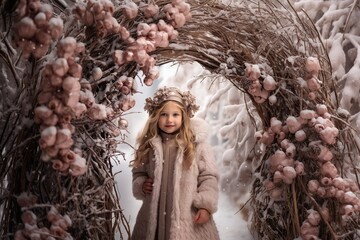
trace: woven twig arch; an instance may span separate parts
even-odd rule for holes
[[[89,80],[82,83],[81,88],[85,89],[90,86],[96,103],[121,110],[104,119],[95,119],[90,115],[72,118],[74,145],[80,149],[88,167],[86,175],[78,177],[70,176],[68,172],[54,171],[54,163],[45,162],[38,141],[43,127],[32,122],[44,80],[43,71],[56,57],[56,47],[60,45],[58,39],[50,43],[48,51],[41,57],[30,54],[24,59],[26,46],[19,44],[13,48],[10,43],[17,38],[12,35],[12,27],[16,28],[17,5],[8,0],[0,2],[4,18],[1,49],[2,82],[8,91],[8,100],[2,95],[3,105],[1,117],[1,147],[2,155],[0,163],[1,195],[0,204],[2,213],[1,226],[1,235],[10,237],[26,228],[21,215],[28,210],[38,216],[36,221],[39,228],[51,228],[51,221],[45,217],[52,211],[58,211],[57,216],[68,216],[73,221],[67,232],[76,239],[114,239],[115,233],[121,223],[130,232],[126,219],[122,214],[112,170],[112,159],[124,153],[115,146],[120,143],[126,143],[126,132],[123,127],[122,117],[133,103],[127,94],[113,88],[114,84],[123,76],[137,80],[140,69],[147,73],[137,62],[129,61],[122,64],[113,58],[115,50],[125,51],[130,44],[114,33],[103,31],[103,27],[95,24],[86,26],[75,18],[74,1],[51,1],[56,16],[64,20],[64,32],[61,38],[71,37],[84,44],[85,50],[74,59],[81,65],[82,78]],[[329,59],[315,27],[303,14],[296,13],[290,4],[280,1],[266,1],[226,4],[215,1],[190,0],[192,18],[183,26],[177,29],[179,35],[166,46],[157,48],[149,52],[159,65],[171,62],[184,62],[195,61],[215,75],[221,75],[246,94],[256,108],[266,132],[271,128],[273,117],[285,124],[289,116],[299,117],[302,110],[315,110],[319,104],[325,105],[335,128],[340,129],[335,142],[327,145],[333,155],[332,161],[342,178],[352,178],[358,187],[358,172],[350,151],[358,151],[346,118],[337,112],[337,102],[330,100],[335,91]],[[256,239],[293,239],[302,236],[308,236],[309,231],[304,224],[311,210],[319,211],[327,203],[330,219],[321,214],[318,224],[310,227],[317,228],[313,235],[323,239],[354,239],[358,235],[358,208],[346,223],[341,219],[343,203],[334,197],[327,197],[308,191],[308,181],[321,178],[321,165],[314,163],[319,153],[319,148],[312,148],[307,144],[320,138],[309,124],[306,131],[308,138],[304,141],[295,141],[295,134],[291,132],[285,136],[297,147],[296,160],[303,163],[306,174],[300,174],[288,185],[281,183],[282,194],[280,199],[271,197],[270,191],[262,183],[267,179],[273,181],[273,173],[269,169],[269,158],[282,147],[277,134],[268,144],[259,166],[256,170],[249,203],[252,208],[251,229]],[[154,18],[147,18],[140,14],[129,20],[122,10],[125,3],[115,2],[112,14],[119,24],[127,28],[131,37],[137,38],[137,25],[142,22],[153,23],[166,18],[164,12]],[[265,76],[271,76],[276,82],[276,89],[268,90],[260,97],[252,92],[252,81],[249,72],[252,66],[261,70],[258,80],[263,91]],[[306,64],[310,57],[318,58],[321,68],[317,79],[320,83],[320,88],[313,91],[303,85],[309,74]],[[169,1],[157,0],[144,2],[136,0],[136,4],[156,4],[162,11]],[[19,207],[20,195],[32,201]],[[102,69],[100,78],[93,69],[98,67]],[[276,94],[276,102],[267,98]],[[137,92],[131,84],[132,94]],[[19,1],[20,5],[31,1]]]

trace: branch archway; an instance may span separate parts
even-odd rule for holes
[[[329,59],[315,27],[310,20],[293,10],[290,4],[279,1],[268,1],[226,4],[215,1],[188,1],[191,7],[190,14],[182,1],[175,0],[170,3],[162,0],[113,3],[109,1],[89,1],[75,4],[73,0],[52,2],[52,9],[36,0],[20,1],[15,7],[9,0],[0,4],[4,18],[1,49],[2,77],[3,112],[1,116],[1,146],[2,156],[0,164],[1,190],[1,235],[28,237],[29,232],[55,235],[62,237],[112,239],[119,224],[123,224],[129,233],[127,222],[122,213],[115,185],[111,162],[114,157],[124,153],[115,149],[117,144],[126,142],[126,122],[123,117],[135,103],[132,95],[137,94],[135,82],[139,81],[139,72],[145,73],[144,83],[149,85],[158,77],[156,66],[171,62],[197,62],[214,75],[225,79],[244,93],[245,102],[255,108],[263,127],[255,134],[256,143],[246,159],[251,162],[255,159],[259,162],[254,170],[250,201],[252,233],[259,239],[290,239],[317,236],[324,239],[336,239],[345,234],[350,238],[357,236],[359,207],[359,200],[356,196],[358,181],[358,171],[351,151],[358,150],[345,116],[337,112],[337,102],[333,103],[330,96],[335,92]],[[146,30],[144,23],[156,26],[159,33],[150,45]],[[181,5],[182,18],[174,18],[170,9]],[[332,190],[343,190],[343,196],[329,195]],[[56,138],[64,138],[61,147],[55,147]],[[47,13],[52,20],[47,23],[41,21]],[[263,154],[255,151],[260,145],[265,147]],[[37,36],[38,32],[44,28],[47,35]],[[176,31],[167,32],[171,23]],[[61,220],[66,227],[57,228]],[[66,163],[65,157],[76,159]],[[338,186],[339,182],[347,182],[346,186]],[[160,12],[152,15],[158,6]],[[35,227],[27,230],[27,224]]]

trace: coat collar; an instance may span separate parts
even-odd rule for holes
[[[195,136],[195,142],[198,143],[207,141],[210,135],[210,125],[203,119],[193,117],[190,121],[190,127],[193,132]]]

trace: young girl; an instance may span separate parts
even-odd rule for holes
[[[147,97],[145,107],[149,113],[149,117],[143,131],[137,139],[138,146],[133,163],[133,193],[135,197],[144,201],[136,219],[132,240],[214,240],[219,239],[217,228],[211,215],[217,210],[218,194],[218,173],[211,148],[206,142],[208,129],[204,120],[192,118],[194,113],[199,108],[195,103],[195,98],[188,92],[181,92],[178,88],[165,87],[158,90],[152,99]]]

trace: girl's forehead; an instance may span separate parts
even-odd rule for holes
[[[163,109],[161,110],[164,111],[181,111],[180,107],[175,103],[171,101],[170,101],[165,104]]]

